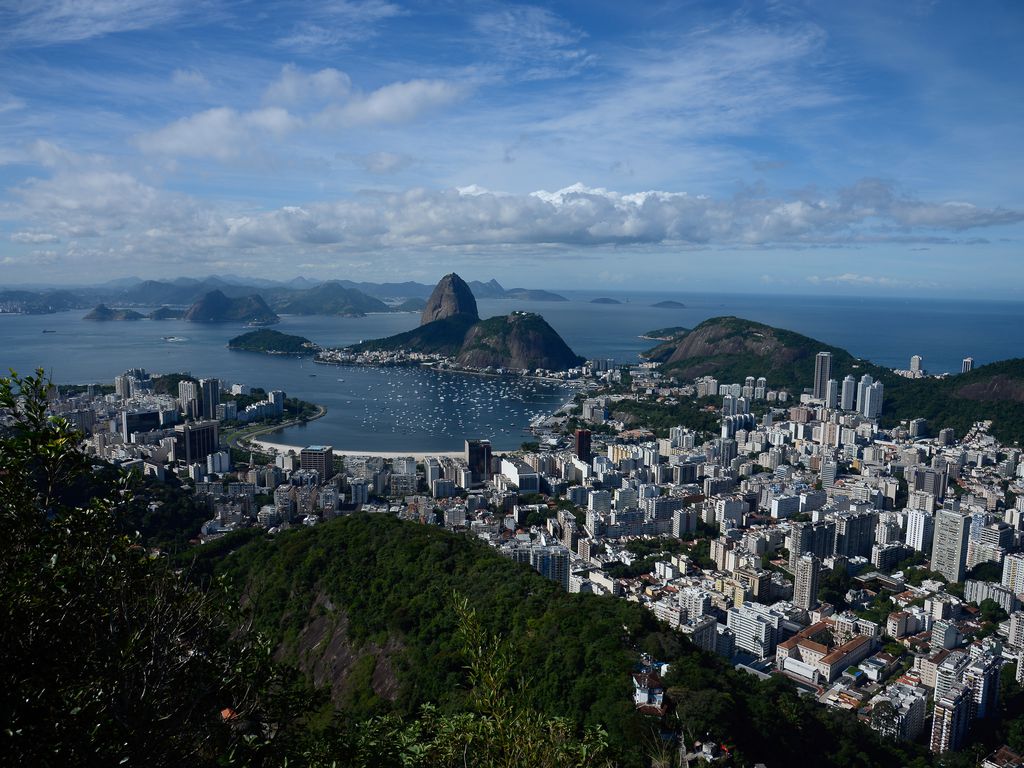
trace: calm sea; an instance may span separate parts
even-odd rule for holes
[[[154,372],[185,372],[273,389],[328,406],[328,416],[307,425],[282,431],[275,439],[294,444],[326,443],[345,450],[390,451],[441,451],[461,449],[464,437],[489,437],[499,449],[515,448],[528,436],[522,431],[534,415],[551,411],[566,400],[571,392],[556,384],[426,372],[408,368],[368,368],[321,366],[310,362],[226,350],[227,340],[245,329],[232,325],[204,326],[177,321],[83,322],[84,310],[41,316],[0,316],[0,368],[26,372],[42,366],[57,383],[107,382],[128,367],[143,367]],[[928,371],[959,371],[962,357],[973,356],[976,365],[1012,357],[1024,357],[1024,304],[1018,302],[794,297],[741,295],[605,293],[621,304],[593,304],[596,293],[566,293],[572,300],[564,303],[491,300],[478,302],[483,318],[520,309],[541,313],[578,354],[630,362],[652,343],[638,338],[645,331],[668,326],[690,327],[714,315],[735,315],[794,330],[889,367],[908,367],[910,355],[920,354]],[[408,330],[418,324],[418,314],[406,313],[353,318],[285,317],[276,329],[301,335],[327,346],[338,346]],[[654,308],[651,304],[668,298],[686,304],[682,309]],[[181,337],[185,341],[167,342],[164,337]]]

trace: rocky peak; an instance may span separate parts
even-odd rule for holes
[[[421,326],[432,322],[457,315],[463,315],[471,317],[475,320],[479,320],[479,316],[476,301],[470,288],[456,273],[450,273],[439,281],[428,300],[421,316]]]

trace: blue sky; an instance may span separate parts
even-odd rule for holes
[[[0,0],[0,282],[96,282],[124,275],[156,277],[218,273],[432,281],[447,271],[520,285],[1024,298],[1024,75],[1024,5],[1019,2],[569,2],[544,5],[373,0],[306,3],[203,0]]]

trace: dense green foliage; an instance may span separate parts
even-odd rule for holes
[[[671,326],[647,331],[642,336],[642,338],[649,339],[669,340],[675,337],[686,333],[689,329],[681,326]]]
[[[18,415],[14,424],[0,439],[0,517],[6,538],[0,552],[0,716],[0,753],[7,764],[52,766],[119,765],[164,766],[280,762],[273,740],[283,747],[294,733],[288,725],[311,704],[272,663],[267,644],[232,620],[220,596],[190,587],[122,531],[125,501],[132,492],[119,482],[103,482],[85,503],[78,502],[83,484],[93,483],[90,459],[75,449],[79,437],[64,420],[46,418],[45,383],[41,377],[0,379],[0,407]]]
[[[991,434],[1004,443],[1024,442],[1024,359],[1012,359],[981,366],[966,374],[959,374],[942,379],[905,379],[890,375],[885,381],[884,405],[882,419],[883,425],[891,425],[901,420],[923,417],[928,421],[930,434],[935,435],[941,428],[952,427],[957,437],[962,438],[976,421],[993,420]]]
[[[711,405],[709,409],[710,400],[679,400],[675,402],[656,402],[625,399],[615,402],[610,408],[613,418],[621,420],[628,426],[641,426],[651,430],[659,437],[667,437],[672,427],[683,425],[699,433],[716,433],[720,427],[721,413],[720,409]]]
[[[229,340],[228,348],[233,350],[298,356],[314,354],[315,350],[315,345],[304,337],[283,333],[275,330],[263,328],[255,330],[235,337]]]
[[[471,703],[461,682],[457,612],[451,608],[451,588],[461,590],[484,631],[507,640],[529,706],[546,716],[565,716],[574,727],[599,724],[607,730],[612,757],[620,764],[641,764],[655,750],[657,721],[636,714],[631,704],[630,674],[641,650],[674,665],[667,681],[675,688],[682,723],[671,712],[662,726],[675,731],[682,725],[690,740],[708,735],[731,746],[743,765],[765,760],[773,764],[840,765],[927,765],[915,751],[882,742],[851,716],[835,714],[778,679],[762,682],[731,669],[725,661],[697,650],[678,634],[667,630],[639,605],[614,598],[567,594],[527,568],[508,561],[472,539],[382,516],[356,515],[307,530],[252,543],[222,561],[222,570],[248,597],[256,627],[283,643],[284,653],[308,669],[319,669],[317,655],[326,647],[356,661],[349,672],[337,675],[334,698],[347,720],[361,721],[368,716],[411,717],[428,701],[440,712],[462,712]],[[392,670],[397,685],[388,686],[381,670]],[[359,694],[346,688],[352,681],[361,687]]]
[[[706,320],[690,331],[681,332],[645,353],[648,358],[662,363],[664,372],[687,378],[711,374],[723,382],[742,382],[746,376],[766,376],[770,388],[785,388],[796,394],[812,385],[816,354],[824,350],[833,353],[831,376],[839,382],[848,374],[858,379],[866,373],[885,386],[881,421],[884,427],[915,418],[926,418],[932,434],[945,427],[952,427],[961,438],[977,420],[993,420],[992,434],[1004,442],[1024,442],[1024,359],[1013,359],[981,366],[968,373],[942,378],[905,379],[887,369],[857,358],[846,351],[794,332],[735,317],[720,317]]]
[[[385,338],[361,342],[351,347],[355,351],[382,351],[407,350],[429,354],[456,355],[460,349],[467,332],[475,322],[475,318],[464,314],[458,314],[431,322],[408,331]]]

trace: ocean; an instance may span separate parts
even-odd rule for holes
[[[272,440],[292,444],[330,444],[341,450],[424,452],[460,450],[466,437],[490,438],[497,449],[513,449],[530,436],[524,430],[535,415],[552,411],[571,397],[571,389],[555,383],[432,372],[417,369],[314,365],[312,361],[228,351],[226,341],[245,330],[241,325],[199,325],[179,321],[95,322],[81,320],[85,310],[48,315],[0,315],[0,367],[24,373],[42,366],[56,383],[109,382],[126,368],[142,367],[153,372],[187,372],[270,389],[284,389],[289,395],[328,406],[324,418],[274,434]],[[570,302],[479,300],[482,318],[521,309],[541,313],[579,355],[632,362],[654,343],[638,337],[646,331],[669,326],[691,327],[712,316],[734,315],[797,331],[888,367],[908,368],[911,354],[921,355],[929,372],[959,372],[963,356],[973,356],[976,365],[1024,355],[1024,303],[1008,302],[721,294],[672,294],[609,292],[564,292]],[[352,318],[287,316],[274,328],[306,337],[325,346],[339,346],[408,330],[419,323],[418,313],[401,313]],[[650,306],[661,300],[681,301],[685,308],[667,309]],[[589,300],[599,296],[617,299],[620,304],[594,304]]]

